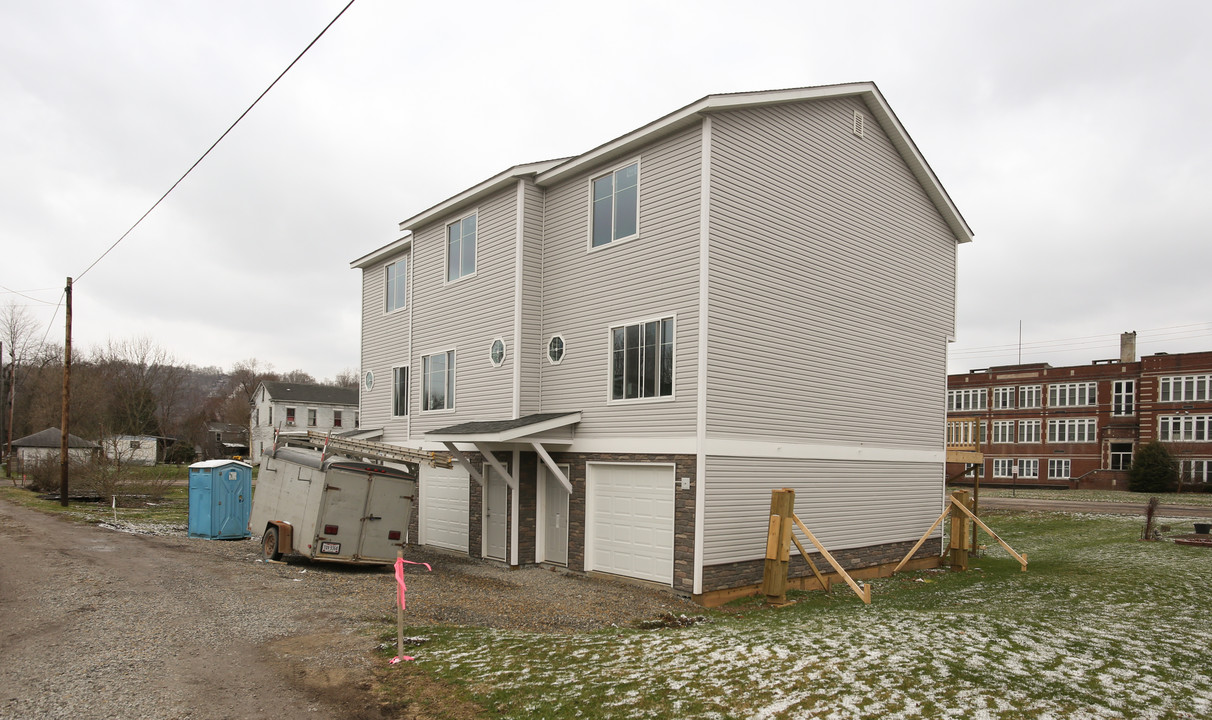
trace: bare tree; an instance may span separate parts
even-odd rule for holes
[[[338,372],[332,381],[325,383],[347,389],[358,389],[360,382],[358,372],[352,368],[347,368]]]
[[[8,357],[8,374],[4,406],[7,417],[5,425],[7,432],[5,457],[10,452],[13,435],[14,415],[17,388],[22,376],[20,369],[30,358],[36,349],[38,325],[25,308],[10,301],[7,305],[0,309],[0,340]],[[6,463],[6,474],[10,471]]]
[[[177,406],[185,373],[170,354],[145,336],[130,340],[115,341],[111,339],[104,348],[96,352],[94,360],[109,383],[111,393],[110,428],[114,433],[137,435],[161,435]]]
[[[280,380],[284,382],[303,384],[309,384],[313,385],[318,384],[314,376],[301,369],[295,369],[281,375]]]
[[[278,375],[272,371],[272,365],[263,365],[255,358],[250,358],[245,360],[236,362],[229,374],[230,394],[239,396],[247,408],[251,406],[254,392],[261,381],[279,379]]]

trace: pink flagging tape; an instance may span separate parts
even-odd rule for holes
[[[395,564],[395,574],[398,586],[398,604],[401,610],[404,610],[406,606],[406,587],[404,577],[404,564],[423,565],[429,571],[433,571],[429,563],[408,561],[398,557]]]
[[[388,663],[392,665],[397,664],[403,661],[413,661],[415,657],[407,656],[397,656],[392,658]]]

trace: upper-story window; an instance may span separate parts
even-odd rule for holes
[[[317,427],[317,410],[313,408],[308,408],[308,427]]]
[[[993,432],[992,439],[992,443],[1014,443],[1014,420],[1008,420],[1006,421],[994,421],[992,425]]]
[[[408,402],[409,398],[409,366],[401,366],[393,368],[392,403],[392,417],[403,417],[409,414]]]
[[[993,409],[1013,409],[1014,405],[1015,387],[996,387],[992,389],[993,401]]]
[[[1096,420],[1091,418],[1075,418],[1071,419],[1049,419],[1048,424],[1048,443],[1088,443],[1097,441],[1096,428]]]
[[[342,427],[343,418],[341,410],[334,410],[333,415],[333,428]]]
[[[448,282],[474,274],[476,269],[476,238],[477,214],[473,214],[447,225],[447,269],[446,278]]]
[[[1177,416],[1159,416],[1159,440],[1166,442],[1207,442],[1211,436],[1209,431],[1212,427],[1212,415],[1181,415]]]
[[[1135,380],[1128,379],[1113,382],[1112,409],[1112,414],[1118,416],[1134,415],[1135,384]]]
[[[1038,385],[1031,386],[1019,386],[1019,407],[1024,409],[1041,407],[1042,386]]]
[[[1020,443],[1039,443],[1041,440],[1041,420],[1035,419],[1033,420],[1020,420],[1018,424],[1018,437],[1017,441]]]
[[[385,294],[386,298],[385,311],[389,312],[406,307],[406,289],[407,259],[402,259],[394,263],[388,264],[385,268]]]
[[[1052,384],[1048,386],[1048,402],[1050,408],[1060,407],[1089,406],[1097,404],[1096,382],[1082,382],[1079,383]]]
[[[639,163],[637,161],[592,180],[592,229],[591,246],[597,248],[617,241],[635,237],[638,233],[638,181]]]
[[[674,317],[667,318],[611,328],[610,400],[650,399],[673,396]]]
[[[285,421],[287,425],[295,425],[295,407],[286,407],[286,419]]]
[[[446,352],[427,356],[423,356],[422,403],[422,411],[445,410],[454,409],[455,405],[454,385],[455,371],[455,351],[451,350]]]
[[[1204,401],[1212,397],[1212,375],[1188,375],[1184,376],[1163,377],[1159,379],[1159,402],[1183,402]]]
[[[961,389],[948,391],[948,402],[947,407],[949,411],[982,410],[987,409],[987,398],[988,394],[986,388],[976,388],[974,389]]]

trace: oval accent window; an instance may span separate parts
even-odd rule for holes
[[[367,370],[364,375],[364,386],[368,391],[373,389],[374,383],[373,371]]]
[[[505,358],[506,348],[503,339],[497,338],[493,343],[490,350],[490,359],[493,366],[498,367],[502,364]]]
[[[548,356],[549,360],[552,364],[556,364],[560,363],[564,355],[565,349],[565,344],[562,336],[557,335],[550,338],[548,349]]]

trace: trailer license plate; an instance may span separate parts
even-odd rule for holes
[[[323,554],[339,554],[341,544],[337,542],[321,542],[320,551]]]

